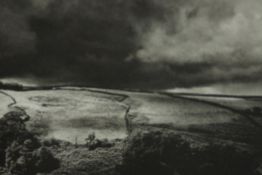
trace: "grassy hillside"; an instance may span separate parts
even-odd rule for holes
[[[149,126],[169,128],[175,130],[180,130],[202,134],[207,134],[228,139],[245,136],[241,131],[246,130],[249,136],[257,135],[257,128],[239,113],[205,102],[210,102],[218,104],[222,104],[229,107],[239,109],[244,109],[256,106],[261,106],[261,101],[256,99],[231,98],[221,97],[185,96],[186,95],[172,97],[165,94],[142,92],[134,92],[118,90],[79,88],[61,88],[46,90],[19,91],[5,90],[5,92],[15,98],[16,102],[15,106],[22,108],[26,113],[32,117],[31,125],[46,127],[46,134],[49,138],[53,137],[72,142],[76,140],[82,144],[89,133],[95,132],[98,138],[106,138],[113,139],[126,137],[125,114],[127,109],[130,108],[128,112],[128,119],[133,128],[142,126]],[[2,94],[2,98],[0,108],[5,109],[10,102],[10,99]],[[247,139],[237,138],[241,140]],[[191,99],[198,99],[196,101]]]
[[[122,163],[124,147],[130,148],[131,153],[137,149],[141,150],[135,141],[132,147],[128,144],[133,143],[133,137],[144,143],[140,146],[146,146],[142,150],[147,150],[147,140],[142,139],[145,137],[155,143],[154,139],[163,139],[163,143],[168,143],[174,138],[181,137],[182,141],[188,143],[188,149],[195,148],[201,155],[207,153],[201,149],[209,148],[209,145],[215,144],[215,152],[220,150],[220,145],[232,145],[242,151],[251,151],[253,155],[257,156],[257,151],[261,150],[261,130],[260,126],[262,122],[260,114],[253,115],[252,111],[247,112],[246,109],[252,109],[261,106],[260,98],[225,97],[161,93],[155,92],[136,92],[120,90],[99,89],[93,88],[59,87],[40,90],[40,89],[20,91],[8,90],[2,90],[0,94],[0,112],[1,116],[8,111],[17,110],[32,117],[26,126],[30,131],[37,134],[44,140],[52,138],[60,140],[58,144],[51,144],[50,148],[55,156],[60,160],[61,167],[53,172],[52,175],[73,174],[81,174],[85,175],[89,173],[100,175],[116,174],[116,168]],[[91,133],[95,133],[96,137],[101,140],[108,139],[114,143],[112,147],[108,148],[99,148],[91,151],[84,143]],[[149,143],[149,148],[158,149]],[[154,135],[149,133],[158,133],[159,137]],[[162,143],[156,143],[161,147],[166,145],[161,145]]]

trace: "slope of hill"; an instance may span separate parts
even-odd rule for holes
[[[67,147],[55,148],[54,152],[61,162],[62,167],[54,172],[60,175],[65,171],[85,174],[88,169],[93,171],[97,164],[101,165],[105,171],[109,171],[114,174],[114,167],[122,162],[122,148],[123,144],[122,140],[136,131],[159,131],[169,133],[171,132],[181,136],[186,140],[197,147],[211,143],[228,144],[234,145],[242,150],[257,151],[257,148],[261,148],[261,136],[262,114],[253,115],[245,112],[245,108],[261,107],[261,102],[260,98],[252,98],[205,96],[178,94],[174,94],[159,92],[136,92],[132,91],[73,87],[55,87],[57,88],[35,89],[29,89],[21,91],[7,90],[1,90],[0,97],[1,100],[0,107],[1,116],[9,110],[19,110],[29,115],[31,119],[28,123],[28,128],[32,131],[40,131],[41,137],[48,139],[52,138],[62,140],[67,142],[71,142],[71,146]],[[107,139],[111,140],[118,139],[117,145],[109,149],[99,149],[95,151],[89,151],[84,147],[77,148],[72,145],[76,143],[79,145],[86,143],[86,139],[90,133],[94,133],[98,139]],[[73,156],[78,156],[82,160],[70,165],[73,160]],[[108,158],[106,161],[102,158],[106,156]],[[114,164],[112,161],[114,156]]]
[[[231,139],[235,138],[234,133],[236,134],[242,130],[250,131],[249,135],[253,133],[257,132],[257,128],[254,126],[240,113],[219,106],[221,103],[226,106],[233,108],[234,107],[244,108],[248,107],[259,106],[262,104],[260,100],[234,98],[202,97],[193,97],[199,100],[192,100],[192,96],[175,96],[171,96],[167,94],[142,92],[135,92],[119,90],[114,90],[87,88],[60,87],[55,89],[45,90],[20,91],[4,90],[5,93],[13,97],[16,101],[16,106],[26,111],[26,113],[32,117],[31,123],[35,123],[40,122],[48,124],[48,130],[47,137],[52,137],[74,142],[77,137],[79,143],[83,143],[88,134],[94,131],[99,138],[107,138],[111,139],[118,138],[124,138],[126,135],[125,117],[128,109],[128,120],[132,127],[139,126],[167,127],[171,129],[178,130],[198,132],[220,136],[225,135],[227,139]],[[8,96],[1,94],[2,103],[0,107],[3,109],[8,107],[10,100]],[[217,103],[218,105],[203,103],[203,101]]]

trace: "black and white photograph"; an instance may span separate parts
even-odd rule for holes
[[[262,175],[262,0],[0,0],[0,175]]]

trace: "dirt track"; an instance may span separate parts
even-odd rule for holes
[[[15,106],[17,103],[16,99],[14,97],[7,93],[3,91],[0,91],[0,93],[8,97],[12,102],[7,105],[7,106],[9,109],[9,111],[16,110],[22,113],[24,114],[22,115],[24,115],[30,118],[30,117],[23,108],[19,107],[20,106]]]

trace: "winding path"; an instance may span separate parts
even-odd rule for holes
[[[9,106],[7,106],[10,110],[10,111],[14,110],[14,109],[19,111],[25,116],[28,118],[30,118],[30,117],[23,108],[19,107],[20,106],[15,106],[17,103],[16,99],[11,95],[6,92],[2,90],[0,90],[0,93],[11,99],[12,102],[7,105]]]
[[[4,95],[5,96],[6,96],[11,99],[12,102],[9,104],[8,103],[8,107],[12,107],[13,105],[17,104],[17,102],[15,98],[9,94],[5,92],[2,90],[0,90],[0,93]]]

